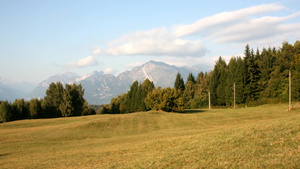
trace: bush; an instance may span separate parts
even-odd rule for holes
[[[82,114],[83,115],[95,115],[96,113],[96,111],[92,108],[88,108],[84,110]]]
[[[105,104],[100,112],[100,114],[110,114],[111,110],[110,112],[110,108],[108,104]]]

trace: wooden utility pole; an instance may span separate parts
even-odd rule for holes
[[[236,101],[235,88],[235,82],[234,84],[234,110],[236,107]]]
[[[292,100],[291,93],[292,93],[291,90],[291,71],[289,71],[289,111],[293,110],[292,109],[292,105],[291,100],[292,102],[291,98]]]
[[[209,109],[211,109],[211,105],[210,92],[208,92],[209,98]]]

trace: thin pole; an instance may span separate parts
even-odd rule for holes
[[[208,93],[209,97],[209,109],[211,109],[211,101],[210,96],[210,92]]]
[[[234,110],[236,107],[236,101],[235,88],[235,82],[234,84]]]
[[[293,110],[292,109],[292,107],[291,100],[292,102],[291,97],[291,71],[289,71],[289,111]]]

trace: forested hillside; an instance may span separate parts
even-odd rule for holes
[[[112,99],[110,105],[106,105],[102,113],[125,113],[149,110],[180,111],[186,108],[200,108],[208,106],[208,92],[210,92],[211,98],[211,104],[214,106],[233,106],[234,100],[234,85],[235,83],[236,104],[243,106],[251,106],[269,103],[288,102],[289,71],[291,71],[292,77],[292,101],[300,101],[300,41],[296,41],[294,45],[284,42],[280,48],[276,49],[275,47],[263,48],[262,51],[252,49],[248,44],[245,48],[244,56],[233,56],[227,65],[226,61],[220,56],[216,62],[213,70],[209,72],[200,72],[197,78],[190,74],[185,83],[179,72],[174,83],[174,88],[167,88],[163,89],[160,87],[155,88],[147,78],[140,86],[137,81],[133,83],[128,93]],[[145,90],[145,85],[151,86]]]
[[[292,97],[294,101],[299,101],[300,97],[300,61],[299,63],[300,55],[300,43],[298,40],[294,45],[284,42],[279,49],[273,48],[264,49],[260,52],[257,48],[256,52],[247,45],[245,49],[244,57],[232,57],[228,64],[220,57],[216,63],[214,69],[211,73],[209,89],[212,97],[212,104],[222,106],[226,105],[229,106],[233,104],[233,87],[235,82],[236,88],[236,102],[239,104],[253,105],[251,104],[261,104],[271,102],[284,102],[288,101],[289,70],[291,71],[292,77]]]

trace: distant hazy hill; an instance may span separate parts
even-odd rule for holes
[[[14,91],[9,87],[8,86],[1,83],[0,84],[0,100],[7,100],[12,102],[15,98],[19,98],[18,97]]]
[[[17,83],[9,82],[8,80],[0,78],[0,100],[6,100],[12,102],[16,99],[22,98],[26,98],[28,95],[36,86],[35,84],[27,82],[23,82]]]
[[[81,77],[79,75],[75,73],[67,72],[68,73],[61,74],[57,74],[53,76],[52,76],[38,84],[39,85],[35,88],[33,90],[29,95],[28,98],[43,98],[45,95],[45,93],[49,86],[52,82],[59,82],[59,81],[64,84],[69,83],[75,83],[76,78],[77,78]]]
[[[77,74],[68,72],[64,74],[58,74],[50,77],[46,80],[42,81],[31,93],[29,97],[32,98],[41,98],[45,96],[45,92],[48,87],[50,83],[59,81],[64,84],[69,83],[74,83],[81,84],[85,90],[85,97],[88,101],[89,104],[98,104],[109,103],[112,97],[116,97],[122,93],[127,92],[131,84],[136,80],[142,82],[147,78],[154,82],[155,86],[168,87],[168,86],[173,87],[177,72],[180,72],[183,78],[186,79],[189,73],[193,73],[196,77],[198,73],[196,70],[182,67],[181,68],[174,66],[169,65],[161,62],[150,61],[141,66],[136,67],[129,71],[126,71],[116,76],[109,74],[105,74],[102,72],[98,72],[96,71],[81,77]]]

